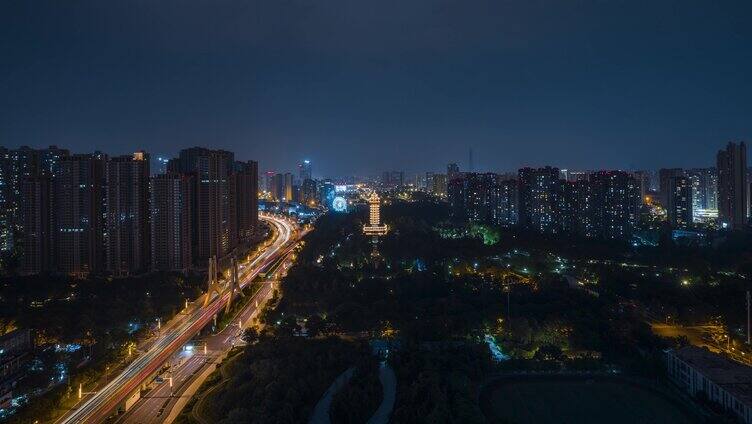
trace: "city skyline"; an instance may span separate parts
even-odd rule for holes
[[[468,8],[441,2],[381,3],[374,5],[334,2],[305,6],[294,1],[288,4],[232,2],[221,9],[203,2],[144,4],[121,8],[82,3],[74,5],[13,3],[3,5],[0,26],[5,60],[0,72],[0,144],[8,147],[62,145],[76,151],[100,150],[123,155],[142,147],[155,154],[176,155],[175,146],[204,146],[237,152],[239,157],[258,159],[262,168],[294,171],[298,160],[311,159],[322,177],[377,172],[392,168],[413,172],[442,169],[446,163],[474,151],[475,169],[506,170],[550,164],[573,169],[654,169],[665,165],[685,168],[710,166],[717,147],[731,141],[751,140],[752,61],[745,52],[752,41],[752,32],[744,21],[751,7],[744,2],[730,5],[652,4],[647,15],[643,5],[586,3],[575,9],[552,2],[513,4],[482,2]]]
[[[752,424],[752,171],[747,150],[752,138],[752,2],[493,0],[323,0],[139,0],[126,2],[19,0],[0,2],[0,424],[393,423],[738,423]]]

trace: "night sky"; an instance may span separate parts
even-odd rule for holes
[[[155,154],[174,154],[181,148],[197,145],[234,150],[238,159],[259,159],[261,169],[292,170],[303,157],[314,161],[314,175],[375,174],[390,168],[411,171],[440,170],[451,160],[466,166],[469,147],[474,149],[476,169],[502,171],[525,165],[549,164],[572,168],[655,168],[663,166],[712,166],[715,152],[729,140],[752,140],[752,3],[715,1],[439,1],[413,0],[123,1],[3,0],[0,4],[0,144],[7,147],[59,145],[77,151],[101,150],[115,154],[143,148]]]

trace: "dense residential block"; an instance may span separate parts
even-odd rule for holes
[[[728,144],[725,150],[720,150],[717,155],[718,185],[718,215],[722,226],[733,229],[739,229],[747,225],[747,198],[748,194],[747,175],[747,159],[745,142]]]
[[[151,257],[150,248],[150,228],[149,189],[150,166],[149,155],[142,150],[131,155],[108,158],[106,165],[106,223],[107,271],[115,276],[124,276],[148,271]]]
[[[258,223],[258,163],[254,161],[248,161],[246,162],[236,162],[236,171],[233,176],[235,183],[236,212],[237,222],[237,232],[240,242],[245,243],[249,242],[255,234]]]
[[[25,274],[36,274],[53,270],[53,234],[51,226],[52,221],[51,181],[48,176],[24,178],[21,192],[23,197],[22,208],[22,215],[23,235],[22,239],[23,253],[21,267],[21,272]]]
[[[105,265],[104,224],[105,197],[104,190],[104,172],[106,156],[100,153],[92,154],[76,154],[59,161],[53,185],[53,200],[55,207],[53,222],[53,228],[55,232],[55,258],[57,271],[76,276],[83,276],[104,271]]]
[[[156,271],[177,271],[186,272],[191,268],[192,258],[192,224],[191,213],[193,185],[193,176],[177,173],[168,173],[154,176],[151,180],[151,193],[150,197],[151,209],[151,268]]]
[[[522,168],[518,172],[520,208],[519,217],[519,222],[522,228],[542,233],[554,234],[561,232],[562,223],[561,206],[563,200],[562,185],[559,175],[559,169],[554,167],[534,168]]]

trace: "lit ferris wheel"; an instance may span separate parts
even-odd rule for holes
[[[340,196],[338,196],[333,199],[332,205],[332,209],[337,212],[345,212],[347,209],[347,203],[346,199]]]

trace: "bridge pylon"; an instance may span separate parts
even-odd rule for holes
[[[238,271],[238,262],[236,258],[232,256],[231,263],[231,277],[228,283],[229,298],[225,309],[225,313],[229,313],[236,291],[238,292],[241,297],[243,294],[239,284]]]
[[[222,292],[219,282],[216,256],[212,256],[209,260],[208,275],[208,287],[204,301],[204,307],[208,306],[212,293],[212,292],[216,292],[218,296],[221,296]]]

